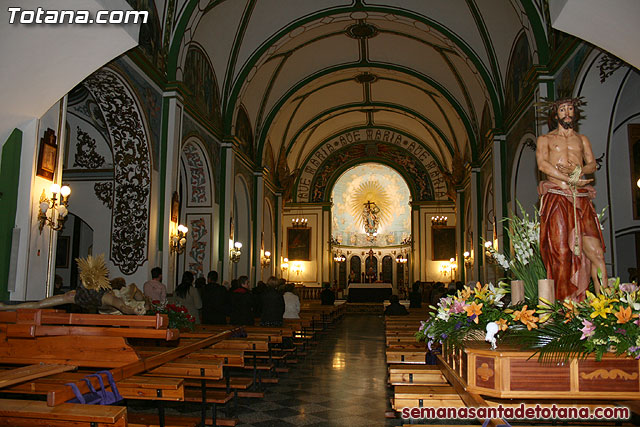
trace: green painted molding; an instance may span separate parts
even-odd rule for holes
[[[227,189],[225,184],[220,186],[219,209],[219,249],[218,253],[220,266],[219,277],[222,278],[225,270],[229,267],[224,263],[225,240],[229,240],[229,236],[225,234],[225,224],[228,219],[225,214],[225,198]],[[222,146],[220,152],[220,168],[218,172],[220,175],[220,182],[223,184],[225,183],[227,164],[227,151],[233,148],[226,146]]]
[[[5,300],[9,298],[8,285],[8,277],[9,273],[12,241],[12,235],[15,224],[18,196],[22,139],[22,132],[18,129],[14,129],[5,143],[2,148],[2,157],[0,165],[0,276],[0,300]]]
[[[548,64],[551,58],[551,54],[546,33],[546,28],[542,21],[534,2],[536,0],[520,0],[528,18],[535,38],[536,45],[538,52],[539,64]]]
[[[447,37],[464,52],[477,69],[489,93],[489,96],[494,107],[494,113],[497,121],[501,121],[502,111],[499,101],[500,95],[496,90],[488,70],[475,52],[462,38],[441,23],[423,15],[420,15],[408,10],[384,6],[374,6],[368,5],[357,8],[363,10],[397,15],[410,18],[432,27]],[[284,27],[276,34],[267,40],[253,53],[240,72],[237,78],[228,98],[230,102],[226,105],[225,118],[232,116],[235,103],[246,78],[259,59],[272,45],[292,31],[310,22],[332,15],[352,12],[354,7],[348,6],[346,7],[337,7],[310,14]],[[225,93],[229,92],[226,87]],[[535,12],[535,16],[539,18]]]
[[[324,116],[338,112],[344,113],[351,112],[351,109],[359,109],[364,106],[382,109],[386,108],[390,111],[400,111],[411,115],[421,121],[423,126],[427,129],[432,129],[443,142],[453,157],[454,149],[450,141],[441,129],[433,122],[428,118],[417,111],[408,108],[402,105],[380,102],[373,102],[371,103],[355,103],[339,105],[319,113],[308,121],[292,136],[291,141],[296,141],[300,135],[309,127],[318,121],[322,120]],[[292,146],[291,143],[287,146],[287,152],[288,154]],[[431,135],[436,139],[435,136]]]
[[[462,106],[458,101],[446,88],[436,81],[427,76],[416,71],[399,65],[373,62],[370,61],[365,65],[374,71],[377,69],[383,69],[402,73],[417,78],[435,89],[439,94],[445,98],[456,112],[462,121],[468,136],[471,148],[472,160],[476,160],[478,153],[478,141],[470,118]],[[259,156],[261,156],[266,142],[269,129],[278,112],[282,109],[284,105],[297,91],[316,80],[326,75],[336,72],[345,70],[362,68],[364,65],[360,63],[348,63],[326,68],[307,77],[288,90],[271,109],[261,126],[261,130],[257,140],[257,151]]]

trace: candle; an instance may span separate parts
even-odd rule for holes
[[[520,280],[511,280],[511,305],[516,305],[524,302],[524,281]]]
[[[554,281],[551,279],[539,279],[538,282],[538,290],[539,304],[545,304],[541,299],[543,298],[550,303],[555,303],[555,298]]]

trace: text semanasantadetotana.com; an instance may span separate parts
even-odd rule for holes
[[[568,407],[552,405],[551,406],[529,405],[522,403],[515,407],[503,407],[501,404],[495,407],[440,407],[436,408],[430,407],[403,407],[400,413],[403,419],[479,419],[492,418],[517,419],[598,419],[628,419],[631,411],[625,407],[597,407],[593,408],[587,407]]]

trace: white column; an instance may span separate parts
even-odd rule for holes
[[[275,239],[274,246],[273,262],[275,266],[275,277],[282,277],[281,262],[284,253],[283,246],[283,230],[285,226],[283,219],[283,202],[281,193],[276,193],[276,208],[274,214]]]
[[[462,201],[462,191],[458,190],[456,193],[456,240],[458,269],[457,273],[460,280],[466,281],[466,275],[463,252],[464,252],[464,231],[463,227],[464,215],[464,205]]]
[[[233,143],[226,142],[221,145],[221,157],[224,168],[221,186],[225,189],[224,194],[220,201],[222,205],[221,210],[221,221],[223,245],[221,257],[222,259],[222,266],[220,274],[221,280],[231,280],[232,273],[230,255],[231,220],[233,213],[234,187],[234,160]]]
[[[503,237],[505,224],[503,220],[504,216],[503,208],[505,199],[503,184],[502,155],[502,146],[507,143],[505,135],[495,135],[493,142],[493,178],[494,200],[494,209],[496,224],[495,223],[497,237],[499,244],[499,251],[504,252],[504,242]]]
[[[250,282],[257,286],[257,281],[261,279],[262,275],[261,258],[261,250],[263,246],[263,235],[264,203],[264,178],[262,172],[254,172],[255,180],[255,192],[256,218],[254,218],[254,223],[255,231],[253,240],[255,243],[254,252],[254,267],[251,272],[255,272]]]
[[[160,166],[165,168],[163,219],[163,223],[158,225],[163,231],[162,249],[161,253],[163,276],[168,292],[173,292],[176,286],[176,271],[177,255],[169,251],[169,244],[171,228],[171,221],[172,197],[174,192],[178,190],[179,166],[180,168],[179,160],[181,144],[181,125],[182,121],[183,105],[181,100],[176,92],[168,92],[163,95],[168,101],[168,113],[166,149],[166,159],[164,165]]]
[[[478,186],[479,185],[478,176],[480,169],[478,168],[473,168],[471,172],[470,189],[471,199],[472,223],[472,227],[471,227],[473,235],[472,247],[474,248],[474,255],[473,276],[474,280],[479,280],[479,265],[482,258],[484,249],[480,242],[481,242],[479,234],[478,220],[479,198],[480,192]]]

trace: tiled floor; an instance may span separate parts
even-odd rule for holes
[[[319,344],[299,363],[291,366],[289,372],[281,375],[279,384],[267,385],[264,399],[248,398],[238,398],[237,412],[231,416],[240,420],[238,427],[337,426],[398,426],[404,424],[402,419],[385,419],[385,412],[390,410],[391,388],[387,387],[387,371],[385,355],[384,325],[382,316],[374,314],[348,314],[331,330],[321,338]],[[198,406],[185,404],[178,412],[199,417]],[[428,424],[446,424],[446,420],[437,420]],[[167,413],[175,413],[175,409],[169,409]]]
[[[305,360],[291,368],[289,372],[283,375],[279,384],[269,387],[263,400],[249,399],[240,399],[237,416],[241,423],[238,427],[271,426],[381,426],[401,425],[400,420],[385,420],[385,411],[389,409],[389,397],[386,385],[386,372],[383,318],[375,315],[348,315],[331,331],[323,337],[317,347],[308,354]]]

